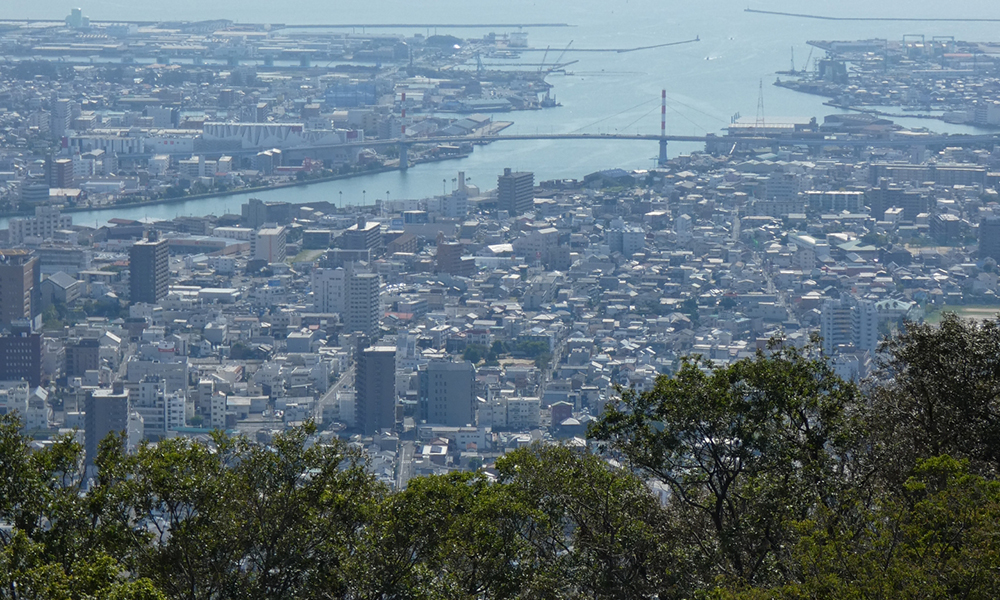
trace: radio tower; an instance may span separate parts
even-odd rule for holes
[[[756,118],[754,129],[754,136],[764,135],[765,123],[763,89],[762,80],[760,80],[759,87],[759,93]]]
[[[667,160],[666,118],[666,91],[664,88],[661,92],[661,134],[659,142],[659,149],[658,166],[666,166]]]

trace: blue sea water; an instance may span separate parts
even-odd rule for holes
[[[569,73],[549,75],[561,108],[496,116],[516,122],[506,133],[566,132],[658,133],[660,89],[668,92],[667,130],[671,134],[700,135],[725,128],[733,114],[756,115],[759,83],[763,82],[764,116],[822,116],[834,112],[819,99],[772,86],[776,71],[789,69],[792,48],[799,69],[809,54],[808,40],[827,39],[902,38],[903,34],[948,35],[964,40],[997,41],[997,23],[974,22],[830,21],[747,13],[744,8],[853,17],[1000,18],[1000,4],[987,0],[944,3],[927,1],[871,1],[711,0],[684,3],[674,0],[576,0],[572,2],[531,0],[371,0],[274,2],[262,0],[194,0],[150,1],[92,0],[78,4],[91,19],[188,20],[222,18],[259,23],[567,23],[572,27],[528,29],[531,47],[551,47],[550,62],[572,41],[574,48],[631,48],[699,38],[696,43],[625,53],[579,53],[565,56],[580,61],[568,68]],[[579,177],[606,167],[649,168],[657,151],[656,143],[628,141],[528,141],[496,143],[478,148],[466,159],[421,165],[405,172],[393,172],[309,186],[251,194],[264,199],[303,202],[322,200],[362,203],[362,191],[370,204],[376,198],[421,198],[450,189],[457,171],[462,170],[482,189],[492,188],[504,167],[534,171],[538,180]],[[76,223],[102,222],[113,216],[171,218],[180,215],[237,212],[249,194],[175,204],[74,214]],[[68,13],[71,5],[55,0],[13,0],[0,9],[0,18],[58,19]],[[896,119],[900,124],[962,133],[971,129],[930,121]],[[437,28],[437,32],[475,38],[489,32],[485,29]],[[670,156],[699,149],[699,145],[671,144]],[[435,32],[422,28],[397,31],[405,34]],[[538,63],[539,54],[526,54],[524,60]]]

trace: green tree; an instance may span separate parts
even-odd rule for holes
[[[622,401],[609,409],[591,433],[638,470],[666,483],[672,492],[672,506],[689,524],[684,541],[706,570],[699,575],[706,583],[720,577],[752,586],[786,577],[781,560],[783,548],[795,538],[793,524],[821,505],[837,512],[839,499],[850,480],[868,474],[863,464],[847,464],[848,458],[862,454],[854,451],[859,429],[855,424],[856,387],[838,378],[825,362],[793,348],[785,348],[718,368],[698,358],[684,360],[673,377],[660,376],[650,392],[622,391]]]
[[[888,495],[870,507],[858,507],[855,521],[859,526],[845,526],[846,521],[823,511],[798,525],[802,534],[797,543],[789,548],[789,578],[779,586],[725,587],[714,590],[712,597],[722,599],[758,600],[820,598],[864,599],[920,598],[945,600],[954,598],[987,599],[995,597],[1000,581],[1000,484],[970,472],[968,462],[944,456],[920,461],[900,493]]]
[[[9,527],[0,528],[0,599],[35,598],[45,600],[104,598],[139,600],[157,600],[165,597],[149,580],[137,578],[115,557],[124,548],[114,543],[107,520],[108,513],[97,495],[84,494],[83,449],[69,434],[40,450],[31,450],[28,439],[19,433],[21,423],[14,412],[0,416],[0,521]]]
[[[674,531],[666,513],[643,481],[625,469],[613,468],[599,456],[562,447],[551,446],[522,449],[509,454],[496,462],[500,480],[528,518],[519,528],[534,550],[535,570],[531,581],[536,597],[630,598],[653,597],[675,597],[679,592],[681,560],[674,552]]]
[[[269,447],[216,433],[211,447],[181,439],[165,440],[155,446],[144,446],[134,455],[124,455],[118,445],[101,461],[106,471],[96,493],[115,509],[110,511],[124,537],[132,541],[128,551],[130,567],[175,598],[196,599],[235,598],[317,598],[341,596],[346,588],[342,562],[356,551],[354,539],[368,519],[366,511],[384,491],[364,469],[359,458],[339,443],[307,444],[316,427],[308,425],[277,436]]]
[[[928,458],[945,454],[970,459],[973,469],[995,471],[1000,465],[1000,326],[1000,320],[977,322],[964,321],[953,313],[946,313],[939,325],[906,323],[904,330],[884,343],[873,389],[873,425],[879,432],[878,438],[897,481],[905,481],[918,458]]]
[[[489,352],[485,346],[480,344],[468,344],[462,355],[463,360],[467,360],[477,365]]]

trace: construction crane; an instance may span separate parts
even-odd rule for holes
[[[579,60],[574,60],[564,63],[555,63],[550,66],[546,71],[547,75],[557,71],[564,71],[565,67],[575,64],[579,62]]]
[[[538,73],[541,73],[546,61],[546,59],[550,49],[550,45],[549,47],[548,45],[544,53],[538,69]]]
[[[571,40],[564,50],[561,53],[555,61],[555,64],[560,64],[567,51],[569,50],[571,45],[573,44],[573,40]]]

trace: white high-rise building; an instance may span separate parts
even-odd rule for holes
[[[821,332],[823,353],[831,356],[845,349],[861,352],[875,352],[879,341],[879,315],[874,302],[853,298],[845,298],[840,300],[826,300],[821,309]]]
[[[874,302],[866,300],[859,300],[852,310],[852,334],[855,347],[860,351],[869,351],[873,353],[876,351],[879,339],[879,315]]]
[[[132,408],[142,417],[144,437],[157,436],[165,434],[167,430],[166,380],[161,377],[154,375],[147,375],[140,380],[137,395],[133,399]]]
[[[821,309],[821,327],[820,334],[822,338],[822,348],[824,353],[828,355],[836,354],[839,348],[852,343],[852,320],[851,307],[841,300],[826,300]]]
[[[178,390],[166,395],[165,399],[166,409],[166,423],[168,431],[175,431],[186,426],[186,410],[187,400],[184,392]]]
[[[312,271],[312,286],[314,308],[317,312],[326,313],[342,313],[345,308],[347,272],[342,268],[331,269],[317,268]]]

